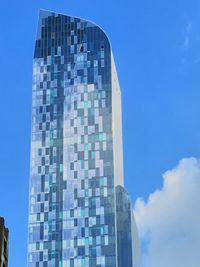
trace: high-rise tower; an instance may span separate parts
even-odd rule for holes
[[[121,94],[115,66],[109,41],[106,35],[97,25],[81,19],[41,10],[35,49],[34,58],[32,112],[32,125],[30,193],[29,228],[29,246],[28,267],[133,267],[137,257],[134,257],[134,236],[131,204],[128,196],[123,187],[123,158],[121,114]]]
[[[0,267],[7,267],[8,265],[8,242],[9,232],[8,228],[5,227],[4,217],[0,217]]]

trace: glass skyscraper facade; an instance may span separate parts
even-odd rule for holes
[[[138,267],[135,253],[137,245],[136,238],[136,229],[134,225],[130,199],[123,187],[123,158],[121,114],[121,93],[109,40],[103,31],[96,25],[83,19],[57,14],[47,11],[40,11],[39,22],[34,56],[32,110],[31,170],[30,175],[29,231],[28,267]]]

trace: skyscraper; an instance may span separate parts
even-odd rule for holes
[[[121,94],[114,61],[109,41],[104,32],[96,25],[83,19],[57,14],[47,11],[40,11],[39,22],[34,57],[32,109],[32,127],[30,191],[29,228],[29,244],[28,267],[135,267],[137,254],[134,258],[134,237],[132,211],[130,199],[123,187],[123,158],[121,114]]]
[[[5,227],[5,225],[4,218],[0,217],[0,267],[7,267],[8,265],[8,240],[9,232],[8,228]]]

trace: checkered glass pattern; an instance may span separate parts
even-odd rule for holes
[[[93,24],[80,19],[42,11],[40,15],[38,34],[35,47],[33,80],[32,115],[31,168],[30,183],[29,236],[29,244],[28,267],[116,267],[115,213],[114,196],[115,192],[114,183],[113,155],[112,118],[111,62],[111,50],[108,39],[100,28]]]

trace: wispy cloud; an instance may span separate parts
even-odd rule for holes
[[[137,199],[135,206],[135,215],[141,239],[144,245],[145,249],[143,252],[144,267],[199,267],[200,259],[200,255],[199,251],[200,245],[200,166],[200,160],[193,158],[187,158],[180,161],[177,167],[164,173],[163,178],[163,186],[161,190],[157,190],[149,196],[147,203],[142,199]]]
[[[197,60],[192,58],[193,56],[195,48],[195,36],[196,34],[194,28],[195,24],[193,20],[192,22],[191,20],[187,22],[182,30],[182,41],[179,46],[180,58],[180,64],[178,68],[179,72],[183,72],[188,65],[188,63],[194,62]],[[192,57],[191,56],[192,54]]]
[[[183,42],[181,45],[181,49],[185,51],[189,49],[191,40],[191,36],[193,28],[192,22],[189,22],[185,27],[184,31],[184,35]]]
[[[181,47],[183,50],[187,50],[189,48],[190,42],[190,37],[187,35],[186,34],[183,44],[182,43]]]
[[[192,22],[189,22],[186,26],[185,28],[187,33],[190,33],[192,31],[193,27]]]

